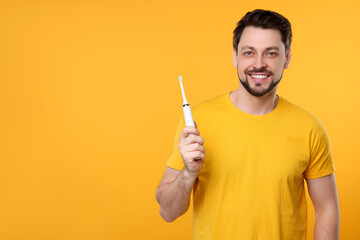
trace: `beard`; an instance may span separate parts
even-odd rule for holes
[[[282,78],[283,72],[281,75],[278,80],[273,80],[267,88],[263,89],[256,89],[256,87],[262,86],[260,85],[263,83],[255,83],[255,88],[252,88],[251,87],[248,80],[248,74],[259,73],[266,73],[271,76],[270,77],[274,75],[273,73],[263,68],[261,68],[261,69],[249,71],[245,71],[245,79],[241,79],[241,78],[238,71],[238,77],[240,81],[240,82],[243,86],[252,96],[261,97],[265,95],[271,91],[278,85]]]

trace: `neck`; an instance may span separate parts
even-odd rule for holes
[[[276,94],[277,87],[275,87],[272,91],[265,95],[260,97],[255,97],[248,93],[241,85],[238,89],[230,93],[230,98],[233,104],[242,111],[253,115],[264,115],[269,113],[275,109],[278,103],[278,98]]]

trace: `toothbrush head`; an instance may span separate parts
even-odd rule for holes
[[[179,80],[182,93],[183,99],[183,104],[188,104],[186,99],[184,90],[182,82],[182,78],[179,74],[178,79]]]

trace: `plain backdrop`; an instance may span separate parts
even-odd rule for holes
[[[240,18],[247,12],[259,8],[277,11],[289,19],[293,28],[292,58],[289,69],[285,70],[278,94],[313,113],[323,121],[329,133],[335,166],[341,213],[341,239],[354,239],[358,237],[358,218],[360,214],[359,161],[360,80],[359,75],[360,37],[359,2],[355,0],[331,1],[309,1],[262,0],[252,1],[166,1],[162,0],[114,1],[107,0],[97,1],[7,1],[1,0],[0,8],[0,240],[44,240],[187,239],[192,239],[192,210],[170,225],[161,219],[155,193],[173,146],[176,127],[182,112],[182,97],[177,76],[181,73],[189,104],[193,105],[218,95],[238,88],[238,77],[232,63],[232,32]],[[308,237],[312,239],[314,212],[311,202],[308,198],[309,216]]]

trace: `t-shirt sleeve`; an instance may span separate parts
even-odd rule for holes
[[[179,149],[178,150],[179,139],[182,131],[185,126],[185,123],[183,115],[181,115],[176,131],[174,140],[173,149],[171,154],[166,164],[169,168],[170,167],[174,169],[181,170],[183,169],[184,165]]]
[[[329,138],[326,130],[323,124],[319,121],[317,126],[313,129],[310,135],[310,159],[308,167],[304,173],[304,177],[307,179],[313,179],[322,177],[330,174],[334,172],[335,168],[332,157],[330,146]]]

